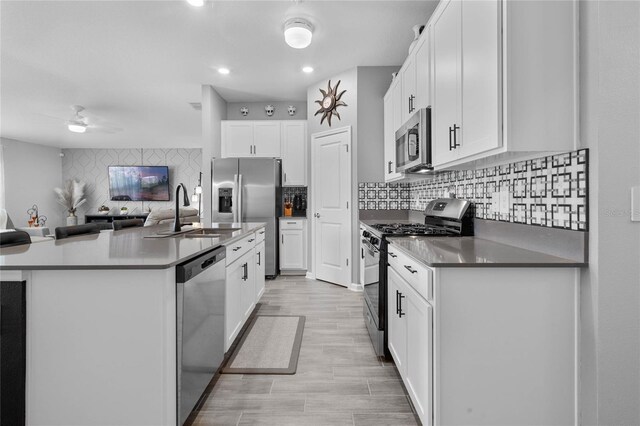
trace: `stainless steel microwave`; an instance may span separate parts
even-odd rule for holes
[[[416,111],[396,133],[395,137],[396,141],[396,170],[400,172],[411,173],[426,173],[433,170],[432,161],[431,136],[431,108],[427,107]]]

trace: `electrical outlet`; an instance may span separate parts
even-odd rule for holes
[[[510,194],[508,191],[504,190],[500,192],[500,213],[508,217],[509,213],[510,213],[509,209],[510,205]]]
[[[636,222],[640,222],[640,186],[636,186],[631,188],[631,221]]]

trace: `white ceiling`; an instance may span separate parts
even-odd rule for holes
[[[227,102],[305,100],[308,86],[355,66],[399,65],[403,62],[413,35],[411,26],[426,22],[438,0],[404,1],[210,1],[202,8],[195,8],[182,1],[0,1],[0,85],[1,106],[0,136],[58,147],[201,147],[201,113],[192,109],[188,102],[200,102],[201,84],[212,84]],[[294,16],[306,17],[316,27],[311,46],[303,50],[292,49],[285,44],[282,32],[283,21]],[[110,132],[74,134],[66,130],[65,121],[71,117],[71,104],[85,105],[89,121],[111,128]],[[312,65],[316,71],[309,75],[301,72],[302,65]],[[218,75],[217,67],[229,67],[231,75]]]

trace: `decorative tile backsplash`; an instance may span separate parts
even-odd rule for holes
[[[436,198],[447,197],[451,191],[459,198],[469,200],[474,203],[476,218],[525,224],[531,225],[584,231],[588,231],[588,149],[476,170],[463,170],[443,172],[424,180],[408,183],[383,184],[379,183],[359,183],[359,207],[364,210],[383,209],[407,209],[423,211],[429,201]],[[500,192],[506,192],[508,212],[501,214],[496,203]],[[409,188],[409,207],[404,207],[406,198],[398,196]],[[391,204],[391,195],[389,190],[392,185],[399,193],[393,192],[395,204]]]
[[[174,192],[176,183],[184,183],[191,195],[198,182],[199,173],[202,166],[202,149],[64,149],[62,163],[63,181],[75,178],[87,183],[86,196],[87,202],[79,208],[77,214],[82,222],[85,214],[97,214],[97,208],[104,204],[112,209],[111,213],[116,214],[122,206],[128,207],[130,214],[140,213],[152,209],[174,208]],[[164,165],[169,166],[170,202],[158,202],[110,201],[109,194],[108,165]]]
[[[285,187],[282,187],[282,196],[283,200],[287,198],[294,199],[292,198],[296,195],[303,195],[306,199],[307,195],[307,187],[305,186],[289,186]]]
[[[383,183],[370,182],[366,183],[359,183],[359,210],[410,210],[410,188],[409,183]]]

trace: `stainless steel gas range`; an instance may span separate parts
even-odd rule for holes
[[[427,206],[424,212],[425,218],[424,223],[401,222],[397,223],[383,223],[379,221],[361,221],[360,227],[361,245],[360,273],[364,288],[364,312],[365,320],[375,351],[378,356],[390,357],[387,345],[386,321],[387,267],[387,242],[386,237],[412,236],[457,237],[473,235],[473,218],[470,202],[452,198],[432,200]]]

